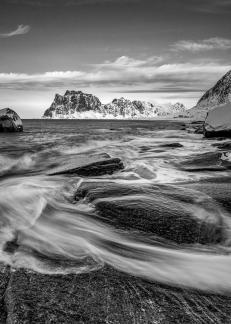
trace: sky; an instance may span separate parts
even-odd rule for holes
[[[231,0],[0,0],[0,108],[9,107],[17,111],[22,118],[39,118],[52,102],[56,93],[64,94],[66,90],[79,90],[96,95],[104,104],[120,96],[130,99],[144,100],[157,103],[182,102],[189,108],[193,107],[205,91],[213,86],[215,82],[231,69]]]

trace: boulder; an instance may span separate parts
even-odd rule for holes
[[[107,158],[100,156],[91,156],[87,158],[86,156],[78,156],[61,166],[54,169],[50,170],[49,175],[70,174],[74,174],[82,177],[99,176],[107,174],[111,174],[124,168],[123,162],[118,158]]]
[[[227,104],[217,107],[210,111],[208,113],[204,123],[204,133],[205,137],[231,137],[231,103],[227,103]]]
[[[5,108],[0,110],[0,132],[21,132],[23,131],[23,127],[22,122],[20,118],[16,112],[9,108]]]
[[[219,215],[219,210],[208,196],[204,196],[199,192],[184,188],[180,189],[173,186],[153,185],[147,185],[143,186],[119,184],[111,182],[105,183],[82,183],[77,192],[76,196],[77,200],[84,199],[94,205],[97,213],[103,221],[119,229],[138,231],[147,233],[181,244],[202,243],[200,244],[216,243],[222,241],[223,232]]]
[[[204,152],[206,153],[196,154],[186,158],[182,161],[177,162],[176,165],[179,168],[184,171],[190,172],[194,172],[221,171],[230,170],[231,168],[231,164],[228,158],[226,158],[222,152]]]

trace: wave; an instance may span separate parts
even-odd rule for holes
[[[81,180],[77,181],[74,187],[70,184],[65,184],[65,178],[61,177],[25,177],[3,180],[0,184],[0,212],[1,216],[0,237],[0,260],[14,267],[23,267],[43,273],[76,273],[92,271],[101,267],[105,264],[110,265],[117,269],[148,280],[160,282],[176,286],[184,286],[208,291],[231,292],[230,272],[231,260],[229,241],[231,237],[229,220],[223,210],[218,206],[214,213],[224,220],[224,227],[228,229],[226,234],[228,238],[223,246],[203,246],[198,245],[180,246],[167,241],[135,233],[119,230],[102,222],[94,212],[93,205],[71,204],[68,200],[81,183]]]
[[[36,154],[24,154],[23,156],[16,158],[12,158],[7,156],[1,155],[0,156],[0,176],[3,175],[5,175],[11,173],[16,173],[20,171],[25,171],[30,169],[34,166],[36,162],[35,161]]]

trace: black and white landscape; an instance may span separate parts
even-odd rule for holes
[[[230,0],[165,0],[2,0],[0,7],[0,324],[73,324],[77,323],[136,324],[230,324],[231,300],[231,66],[230,60],[231,48],[230,22],[231,4]]]

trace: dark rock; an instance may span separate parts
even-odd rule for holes
[[[231,168],[231,164],[229,161],[223,160],[221,158],[223,153],[219,152],[205,152],[207,153],[198,154],[187,159],[181,162],[178,166],[179,167],[183,170],[189,172],[197,172],[216,171],[223,171],[227,170]]]
[[[124,166],[122,162],[119,158],[107,158],[98,156],[94,157],[94,156],[87,158],[85,156],[81,157],[82,156],[76,156],[74,163],[73,161],[70,163],[66,163],[65,166],[62,166],[58,168],[54,169],[49,172],[49,175],[68,174],[74,174],[80,176],[86,177],[91,176],[99,176],[107,174],[111,174],[124,168]]]
[[[88,273],[67,275],[45,275],[27,271],[23,269],[16,270],[11,275],[11,279],[5,297],[5,301],[7,312],[7,323],[28,324],[54,324],[87,323],[91,324],[100,323],[109,323],[114,324],[121,323],[128,324],[132,323],[143,324],[155,323],[159,324],[188,323],[192,324],[205,323],[230,323],[231,301],[230,297],[203,293],[197,291],[175,288],[146,281],[118,271],[109,267],[105,267],[99,270]]]
[[[163,144],[159,146],[164,147],[169,148],[167,147],[172,148],[179,148],[183,147],[183,145],[179,143],[165,143],[167,144]]]
[[[231,142],[227,142],[223,143],[216,143],[211,145],[214,146],[218,148],[218,149],[225,150],[231,150]]]
[[[100,183],[96,184],[92,183],[89,184],[85,183],[80,186],[76,196],[77,200],[84,198],[93,203],[99,216],[102,217],[102,221],[109,223],[115,227],[127,230],[136,230],[157,235],[158,236],[175,242],[181,244],[199,243],[203,244],[210,243],[215,243],[222,240],[222,230],[221,221],[218,215],[214,216],[214,213],[209,213],[217,208],[208,198],[204,201],[198,202],[199,192],[189,191],[169,186],[140,186],[122,185],[114,183]],[[199,212],[200,209],[204,210],[204,214]],[[196,206],[198,212],[194,212]]]
[[[202,125],[197,127],[196,126],[195,133],[196,134],[203,134],[204,133],[204,129]]]
[[[141,146],[140,148],[140,152],[143,153],[151,150],[152,148],[149,146]]]
[[[5,108],[0,110],[0,132],[21,132],[23,131],[23,127],[22,122],[20,118],[16,112],[9,108]]]
[[[5,322],[6,324],[7,315],[7,311],[5,305],[5,294],[9,283],[10,277],[10,267],[3,265],[5,264],[0,263],[0,323],[4,324]]]
[[[231,181],[229,178],[225,179],[223,177],[219,178],[215,178],[198,181],[195,183],[188,183],[187,185],[185,182],[183,186],[194,190],[198,190],[208,195],[217,202],[230,213],[231,213],[231,202],[230,195],[231,185]]]

